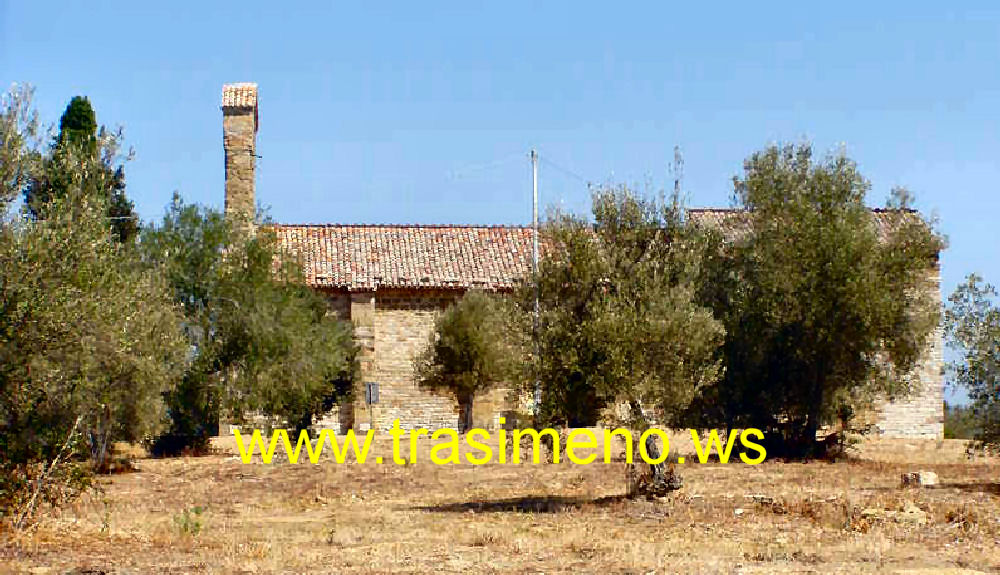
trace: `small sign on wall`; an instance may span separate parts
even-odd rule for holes
[[[377,382],[366,382],[365,387],[365,398],[366,404],[371,405],[378,404],[379,400],[379,386]]]

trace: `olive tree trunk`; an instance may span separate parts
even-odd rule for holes
[[[663,461],[659,463],[649,463],[650,476],[648,481],[639,483],[636,494],[643,494],[649,496],[663,496],[672,491],[680,489],[683,485],[682,479],[674,466]],[[650,426],[639,401],[632,399],[629,403],[634,426],[640,434],[648,430]],[[653,434],[648,434],[644,441],[645,452],[650,460],[659,460],[662,453],[658,444]]]
[[[474,422],[473,418],[474,394],[469,394],[460,401],[460,409],[461,415],[460,426],[462,432],[469,432],[473,427]]]

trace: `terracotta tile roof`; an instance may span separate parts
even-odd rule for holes
[[[398,225],[279,225],[267,226],[275,232],[282,248],[303,259],[307,283],[315,287],[327,287],[360,291],[391,287],[509,289],[530,273],[532,244],[531,227]]]
[[[696,225],[718,230],[726,240],[733,241],[746,236],[751,232],[750,220],[746,211],[734,209],[714,208],[693,208],[686,211],[690,221]]]
[[[744,210],[719,208],[693,208],[688,210],[689,219],[697,225],[712,228],[719,230],[727,241],[735,241],[748,235],[751,231],[751,223],[748,212]],[[919,215],[915,210],[902,213],[896,210],[872,209],[871,212],[878,237],[884,242],[894,230],[899,228],[904,219],[919,219]]]
[[[222,96],[222,107],[257,108],[257,83],[234,83],[224,85]]]
[[[297,225],[275,224],[267,227],[275,232],[281,248],[303,259],[307,283],[312,286],[362,291],[384,288],[455,288],[510,289],[531,272],[531,228],[526,227],[426,225]],[[694,224],[719,229],[728,241],[736,240],[750,233],[750,222],[746,211],[731,209],[690,209],[687,214]],[[879,237],[885,238],[901,220],[898,212],[872,210]]]

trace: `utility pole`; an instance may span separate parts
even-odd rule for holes
[[[532,166],[533,211],[532,227],[533,229],[533,248],[532,257],[533,273],[537,274],[538,268],[538,173],[538,153],[532,148],[530,155]],[[537,297],[535,307],[537,316],[538,302]]]
[[[674,178],[674,190],[675,198],[679,199],[681,194],[683,175],[683,159],[679,145],[675,145],[674,150],[673,172]]]
[[[539,300],[538,266],[539,252],[538,223],[538,154],[533,148],[530,154],[532,169],[533,210],[532,223],[532,265],[535,294],[534,303],[533,332],[534,346],[537,368],[539,348],[538,343],[539,311],[540,307]],[[536,374],[534,390],[534,415],[537,421],[541,399],[541,386]]]

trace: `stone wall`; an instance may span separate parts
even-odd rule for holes
[[[370,292],[324,291],[331,303],[331,312],[354,323],[356,340],[360,348],[360,377],[355,390],[354,404],[341,406],[318,421],[315,426],[343,431],[352,427],[366,431],[373,423],[376,429],[388,429],[398,417],[402,428],[457,428],[460,416],[457,402],[448,393],[433,393],[419,388],[414,377],[414,359],[428,343],[437,315],[462,294],[461,290],[385,290]],[[917,391],[907,398],[891,402],[883,402],[865,416],[884,438],[939,439],[943,437],[942,331],[938,329],[931,339],[920,363],[911,375]],[[513,405],[508,396],[510,390],[502,387],[477,396],[473,412],[474,426],[489,429],[499,428],[499,417],[517,409],[526,410],[524,405]],[[365,382],[378,382],[380,390],[379,404],[372,406],[365,404]],[[929,279],[928,288],[934,302],[940,303],[939,276],[936,270]]]
[[[235,216],[239,218],[253,218],[255,211],[255,189],[254,185],[256,150],[256,135],[257,127],[255,110],[247,107],[223,107],[224,148],[225,156],[225,212],[228,217]]]
[[[376,422],[377,428],[390,428],[394,419],[399,419],[401,428],[409,429],[417,427],[433,428],[458,428],[459,408],[453,397],[446,393],[431,393],[419,388],[414,377],[415,357],[428,345],[437,315],[457,298],[458,293],[443,291],[414,292],[381,290],[376,292],[375,313],[375,345],[378,359],[373,378],[380,384],[380,400]]]
[[[383,430],[391,428],[394,420],[399,419],[401,428],[458,429],[460,417],[459,405],[449,393],[427,391],[418,386],[414,375],[415,359],[429,342],[436,318],[447,306],[461,297],[462,290],[384,290],[373,292],[350,292],[334,290],[322,290],[331,305],[331,313],[339,318],[352,321],[359,350],[359,379],[355,387],[353,405],[341,405],[317,420],[313,428],[325,428],[343,432],[350,428],[366,430],[372,427]],[[499,387],[476,397],[473,410],[473,422],[476,427],[496,429],[500,418],[508,409],[509,388]],[[379,403],[369,406],[365,400],[365,386],[367,382],[379,383]]]
[[[885,402],[878,406],[875,425],[880,435],[892,438],[935,439],[943,439],[944,414],[943,409],[944,392],[943,375],[943,329],[939,326],[929,339],[928,344],[917,366],[909,376],[915,391],[908,397],[889,402]],[[941,300],[940,287],[940,272],[939,268],[930,273],[925,288],[933,305],[940,305]]]

